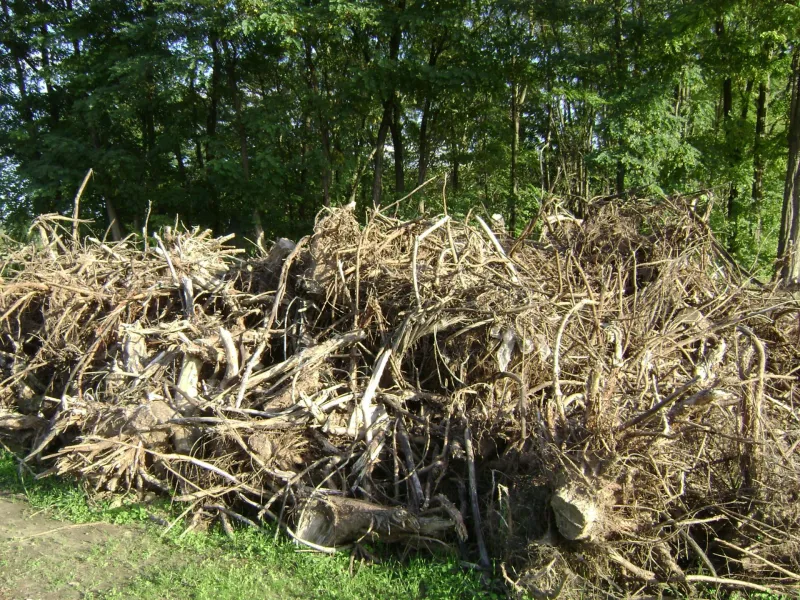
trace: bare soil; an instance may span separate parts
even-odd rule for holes
[[[124,586],[157,558],[157,552],[148,547],[136,527],[111,525],[103,523],[74,524],[57,521],[31,508],[27,503],[10,495],[2,495],[0,499],[0,600],[65,600],[89,598],[107,591]]]

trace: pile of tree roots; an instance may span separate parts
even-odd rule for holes
[[[42,216],[31,227],[30,241],[4,253],[0,291],[0,430],[49,474],[76,475],[99,490],[142,495],[160,491],[184,505],[194,524],[217,522],[228,532],[233,521],[259,527],[272,520],[299,543],[327,553],[380,540],[422,547],[453,547],[466,563],[492,570],[515,593],[549,597],[583,594],[622,597],[707,587],[784,592],[800,585],[800,304],[791,294],[743,275],[688,204],[674,200],[596,203],[582,221],[554,210],[543,211],[519,239],[507,235],[499,221],[470,215],[462,222],[446,216],[403,221],[374,210],[362,226],[350,208],[323,211],[312,234],[296,243],[283,239],[253,258],[209,232],[175,227],[113,243],[77,236],[78,222],[54,215]]]

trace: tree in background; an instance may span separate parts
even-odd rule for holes
[[[396,208],[402,214],[442,210],[442,185],[450,212],[464,213],[472,207],[504,213],[509,229],[519,231],[548,197],[579,215],[593,197],[708,192],[713,226],[745,268],[769,269],[777,249],[779,258],[796,247],[798,228],[798,157],[797,75],[798,2],[789,0],[557,0],[545,3],[522,0],[380,0],[324,2],[320,0],[0,0],[0,145],[3,149],[1,214],[8,228],[23,227],[37,212],[70,212],[74,191],[89,167],[96,173],[83,198],[84,211],[116,237],[139,231],[150,206],[152,227],[181,216],[185,222],[257,237],[297,236],[308,230],[320,207],[356,201],[360,211],[399,200],[411,189],[434,180]],[[798,276],[791,260],[782,260],[779,272],[786,278]]]

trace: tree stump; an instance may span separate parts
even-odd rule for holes
[[[595,530],[598,523],[599,512],[596,501],[593,495],[581,485],[574,483],[568,483],[555,490],[550,503],[554,512],[557,529],[563,537],[569,540],[582,540],[590,538]]]

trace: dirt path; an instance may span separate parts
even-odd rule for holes
[[[157,558],[157,551],[139,535],[136,527],[127,527],[104,524],[72,524],[54,520],[33,510],[26,502],[8,495],[0,495],[0,600],[67,600],[89,598],[107,591],[124,586]]]

